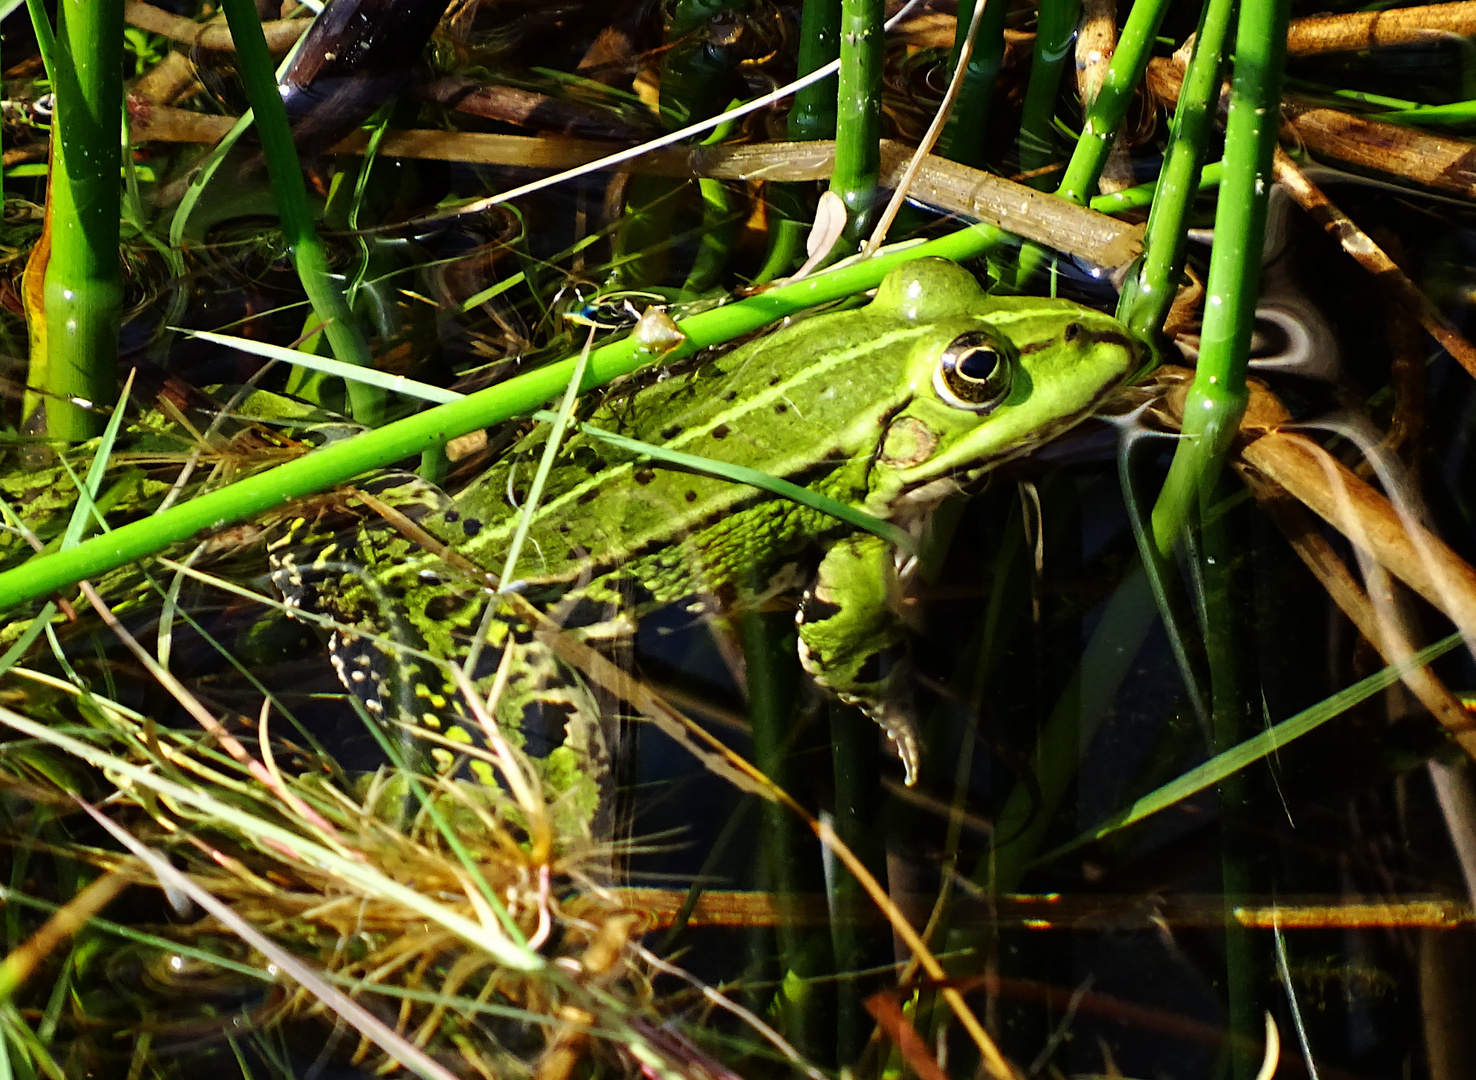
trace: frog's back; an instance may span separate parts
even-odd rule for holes
[[[804,320],[631,392],[616,391],[590,416],[590,425],[675,452],[751,468],[772,476],[813,478],[854,456],[858,440],[874,435],[895,398],[898,377],[917,329],[903,319],[852,311],[822,315]],[[759,496],[753,487],[648,459],[587,434],[568,439],[552,471],[533,525],[531,555],[517,576],[533,579],[570,579],[593,568],[628,558],[696,530]],[[457,530],[465,535],[464,551],[491,569],[516,527],[517,506],[532,479],[542,447],[541,433],[498,462],[457,499]]]

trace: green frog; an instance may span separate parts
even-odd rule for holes
[[[893,527],[890,537],[858,529],[812,507],[688,467],[677,467],[581,431],[564,442],[536,509],[515,587],[569,630],[593,639],[628,634],[641,613],[682,601],[701,614],[802,591],[797,613],[800,660],[815,683],[880,723],[912,783],[922,754],[912,717],[902,612],[913,561],[897,535],[918,536],[937,503],[971,487],[992,467],[1030,452],[1088,416],[1138,366],[1137,346],[1114,319],[1064,299],[988,298],[970,273],[950,262],[925,258],[894,268],[865,307],[806,318],[732,350],[633,378],[605,395],[587,418],[589,426],[682,453],[749,467],[856,507]],[[506,647],[522,650],[498,703],[498,725],[522,738],[568,787],[584,786],[602,744],[588,695],[513,617],[486,615],[496,593],[414,539],[367,518],[357,533],[302,539],[312,526],[307,520],[274,548],[274,578],[292,605],[332,613],[339,623],[332,651],[341,678],[374,716],[407,719],[457,741],[463,710],[426,662],[465,656],[474,634],[486,639],[481,668],[493,667]],[[483,570],[497,572],[519,520],[546,436],[534,431],[452,500],[410,480],[399,494],[419,527]],[[385,664],[386,646],[419,659]]]

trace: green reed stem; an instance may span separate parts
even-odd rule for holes
[[[1113,142],[1131,103],[1133,94],[1146,68],[1159,26],[1168,8],[1168,0],[1139,0],[1131,6],[1105,77],[1096,97],[1088,107],[1081,133],[1056,194],[1084,206],[1095,192]],[[1030,279],[1047,264],[1051,256],[1037,244],[1027,244],[1021,249],[1013,283],[1015,290],[1022,290]]]
[[[331,275],[325,247],[317,233],[284,106],[279,93],[275,73],[253,0],[223,0],[222,5],[235,43],[237,62],[252,108],[282,226],[284,240],[310,304],[337,359],[360,366],[373,367],[372,355],[341,288]],[[353,418],[369,426],[383,420],[384,396],[378,389],[349,381],[348,392]]]
[[[205,531],[216,530],[436,446],[458,436],[532,412],[560,393],[568,383],[575,361],[569,358],[517,376],[496,386],[328,446],[296,460],[197,497],[150,518],[120,526],[69,551],[39,557],[0,575],[0,609],[50,594]],[[680,323],[687,340],[662,358],[669,362],[758,329],[795,312],[875,287],[889,269],[912,259],[932,256],[960,260],[975,257],[999,240],[1000,230],[978,224],[921,245],[888,251],[863,262],[813,276],[738,302],[691,316]],[[581,390],[598,387],[649,362],[638,341],[626,337],[593,350]]]
[[[86,406],[112,402],[117,390],[118,335],[123,289],[119,258],[122,88],[120,78],[123,26],[121,5],[90,0],[62,0],[51,60],[55,106],[47,209],[50,225],[50,252],[44,276],[45,355],[32,356],[24,413],[28,430],[57,440],[78,441],[94,436],[102,426],[102,414]]]
[[[1206,302],[1196,374],[1184,408],[1183,435],[1152,517],[1155,542],[1161,552],[1170,551],[1192,512],[1197,493],[1213,485],[1247,402],[1245,381],[1259,277],[1278,110],[1288,16],[1287,0],[1243,0],[1238,23],[1234,74],[1226,132],[1223,175],[1215,223],[1215,237],[1206,286]]]
[[[841,197],[847,212],[846,245],[853,251],[869,228],[875,211],[877,183],[880,171],[880,105],[885,13],[883,0],[842,0],[842,24],[835,163],[829,189]]]
[[[1237,599],[1247,591],[1246,568],[1240,564],[1244,538],[1235,536],[1235,522],[1225,514],[1214,515],[1211,506],[1229,484],[1210,482],[1200,492],[1202,598],[1206,625],[1213,628],[1206,641],[1211,691],[1211,725],[1214,755],[1224,754],[1242,743],[1248,734],[1246,659],[1244,649],[1247,631]],[[1226,1048],[1231,1057],[1231,1075],[1237,1080],[1248,1080],[1256,1075],[1259,1062],[1244,1051],[1261,1031],[1254,943],[1247,928],[1227,917],[1224,938],[1226,973],[1225,987],[1232,1038]],[[1238,770],[1217,784],[1220,824],[1222,895],[1227,914],[1256,889],[1253,849],[1245,830],[1252,807],[1248,773]]]
[[[1131,209],[1138,209],[1151,206],[1157,187],[1157,182],[1139,185],[1116,192],[1094,196],[1088,203],[1089,208],[1107,214],[1115,214]],[[1206,164],[1200,174],[1197,187],[1199,193],[1218,187],[1222,176],[1222,165],[1219,161]]]
[[[769,207],[771,222],[768,256],[754,279],[756,284],[767,283],[794,270],[806,257],[805,242],[814,205],[812,185],[800,183],[770,184]],[[841,0],[805,0],[802,10],[796,74],[801,77],[839,58]],[[834,138],[837,120],[837,80],[825,79],[797,90],[786,122],[789,138],[798,142]]]
[[[984,167],[988,115],[992,104],[994,86],[1003,59],[1004,45],[1003,33],[1008,0],[985,0],[962,85],[940,142],[940,154],[952,160],[975,167]],[[975,7],[975,0],[967,0],[958,7],[956,35],[949,62],[950,74],[956,69]]]
[[[834,1046],[833,981],[836,970],[827,932],[805,924],[798,914],[802,897],[824,889],[823,861],[817,839],[789,809],[776,801],[765,800],[759,805],[763,888],[772,894],[780,917],[775,930],[780,981],[771,1006],[785,1035],[807,1059],[830,1060]],[[750,611],[740,616],[754,764],[781,788],[793,791],[799,770],[794,756],[799,668],[796,660],[794,620],[780,613]]]
[[[1187,217],[1200,188],[1197,181],[1216,114],[1220,88],[1223,53],[1237,0],[1208,0],[1202,10],[1192,56],[1187,67],[1144,238],[1144,256],[1120,297],[1117,314],[1141,340],[1153,340],[1161,331],[1182,275],[1187,243]]]
[[[1059,94],[1061,77],[1071,50],[1081,10],[1081,0],[1040,0],[1037,32],[1030,73],[1022,109],[1019,142],[1019,163],[1021,172],[1032,172],[1049,164],[1054,156],[1057,143],[1054,130],[1055,105]]]
[[[1169,6],[1168,0],[1138,0],[1132,5],[1120,34],[1118,44],[1099,92],[1087,111],[1082,131],[1056,194],[1084,205],[1094,193],[1113,142],[1131,103],[1134,92],[1144,73],[1160,26]]]
[[[839,57],[842,14],[841,0],[805,0],[802,10],[797,59],[797,76],[805,76]],[[825,79],[796,91],[787,119],[789,139],[804,141],[833,138],[836,130],[838,105],[838,84],[836,80]]]

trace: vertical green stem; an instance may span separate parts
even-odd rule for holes
[[[868,228],[875,209],[877,182],[880,170],[880,110],[884,9],[883,0],[842,0],[842,23],[835,166],[829,189],[841,197],[847,210],[847,237],[853,248]]]
[[[1008,0],[985,0],[985,7],[980,19],[961,87],[940,142],[940,153],[949,159],[975,167],[984,166],[988,115],[993,99],[994,84],[1002,62],[1004,46],[1003,33]],[[950,58],[950,74],[957,66],[967,30],[973,16],[975,1],[959,4],[956,35]]]
[[[28,394],[25,409],[27,429],[58,440],[73,441],[88,438],[100,430],[101,414],[78,403],[111,403],[117,394],[117,339],[122,300],[122,281],[118,255],[120,209],[122,5],[94,0],[62,0],[51,70],[56,101],[53,122],[53,157],[48,188],[50,254],[44,276],[45,354],[32,357],[30,384],[46,395]]]
[[[1196,375],[1184,408],[1183,435],[1152,517],[1155,542],[1161,551],[1171,551],[1200,491],[1213,484],[1246,404],[1245,380],[1256,301],[1278,111],[1288,15],[1288,0],[1243,0],[1239,17],[1232,94],[1227,122],[1223,173],[1215,224],[1215,238],[1206,287],[1206,303]]]
[[[789,273],[805,259],[805,240],[813,210],[812,185],[780,183],[769,185],[768,191],[771,220],[769,251],[764,264],[755,276],[755,283],[763,284]],[[838,58],[841,18],[841,0],[805,0],[802,10],[796,74],[802,77]],[[837,80],[826,79],[797,91],[787,119],[788,136],[791,140],[804,141],[834,138],[837,119]]]
[[[802,10],[796,74],[802,77],[828,64],[838,57],[842,17],[841,0],[805,0]],[[826,79],[796,91],[787,121],[789,139],[805,141],[834,137],[837,121],[838,85],[836,80]]]
[[[830,932],[836,972],[844,977],[837,983],[837,1063],[844,1065],[858,1060],[875,1026],[864,1005],[865,996],[879,988],[857,972],[882,969],[889,963],[892,947],[891,932],[866,920],[872,904],[860,883],[847,870],[837,865],[832,882]],[[832,764],[835,781],[835,832],[880,883],[887,881],[885,848],[881,818],[886,795],[879,781],[882,757],[872,724],[854,708],[833,702],[828,705],[831,727]]]
[[[1069,57],[1081,9],[1081,0],[1040,0],[1038,25],[1029,79],[1023,104],[1019,142],[1020,168],[1022,172],[1032,172],[1050,163],[1056,146],[1053,123],[1061,76]]]
[[[1228,484],[1208,483],[1200,495],[1199,514],[1203,522],[1200,571],[1204,584],[1203,599],[1206,624],[1214,628],[1206,643],[1211,689],[1211,721],[1214,753],[1224,753],[1250,735],[1246,704],[1247,679],[1241,669],[1246,660],[1242,644],[1248,638],[1236,598],[1243,593],[1236,579],[1244,573],[1233,522],[1227,515],[1210,512],[1215,499],[1227,495]],[[1248,1080],[1256,1075],[1259,1060],[1245,1048],[1256,1045],[1261,1028],[1255,944],[1250,931],[1228,915],[1256,890],[1253,851],[1242,826],[1251,808],[1247,774],[1237,771],[1218,785],[1221,846],[1222,894],[1227,917],[1225,921],[1226,994],[1231,1035],[1228,1045],[1233,1080]]]
[[[222,4],[234,40],[238,65],[249,97],[278,208],[286,244],[315,316],[324,323],[324,332],[337,360],[372,368],[370,349],[337,282],[331,276],[326,250],[316,230],[286,113],[279,95],[274,69],[253,0],[223,0]],[[354,418],[371,427],[383,419],[383,391],[350,380],[348,391]]]
[[[766,799],[761,805],[761,846],[767,888],[773,893],[780,920],[775,930],[781,979],[772,1008],[782,1019],[781,1030],[808,1058],[829,1060],[834,1049],[833,991],[828,981],[835,971],[827,933],[804,925],[797,915],[800,898],[823,887],[820,852],[814,837],[783,805]],[[755,764],[786,791],[798,788],[792,752],[798,670],[792,617],[748,611],[741,616]]]
[[[1143,259],[1124,289],[1116,312],[1142,340],[1149,340],[1160,332],[1175,295],[1184,264],[1188,212],[1198,192],[1200,167],[1214,119],[1219,95],[1223,51],[1236,5],[1235,0],[1208,0],[1203,9],[1193,51],[1182,86],[1171,135],[1155,193],[1145,234]]]

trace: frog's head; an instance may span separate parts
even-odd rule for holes
[[[970,273],[947,261],[928,259],[905,264],[886,277],[873,302],[880,310],[927,328],[913,343],[908,366],[911,399],[888,420],[875,465],[873,491],[884,499],[948,477],[965,483],[1005,460],[1025,454],[1091,414],[1102,399],[1136,369],[1139,348],[1115,319],[1067,300],[1021,297],[987,298]]]

